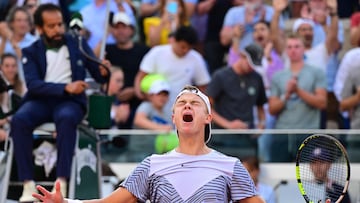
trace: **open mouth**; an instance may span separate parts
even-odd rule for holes
[[[260,36],[258,36],[257,39],[258,42],[262,42],[264,39],[264,37]]]
[[[192,122],[193,120],[193,116],[189,114],[185,114],[184,116],[183,114],[183,121],[188,122]]]

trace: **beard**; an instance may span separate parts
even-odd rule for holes
[[[63,44],[64,46],[65,42],[64,38],[62,34],[58,34],[52,37],[49,37],[44,34],[45,35],[42,35],[43,40],[44,40],[46,45],[50,48],[60,48]]]

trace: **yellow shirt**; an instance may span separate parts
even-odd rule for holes
[[[144,24],[143,22],[144,27],[144,31],[146,43],[149,47],[150,45],[150,41],[149,37],[150,27],[155,26],[160,26],[161,20],[161,18],[159,17],[148,17],[144,19]],[[164,28],[161,30],[160,37],[160,44],[167,44],[168,42],[168,36],[170,32],[170,30],[166,28]]]

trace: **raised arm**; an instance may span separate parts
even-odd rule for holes
[[[273,0],[273,2],[274,14],[270,24],[271,36],[274,48],[279,55],[280,55],[283,53],[285,45],[284,46],[284,41],[282,37],[283,35],[280,30],[279,28],[279,24],[280,18],[282,11],[286,8],[288,4],[288,0]]]
[[[212,9],[216,2],[216,0],[204,0],[206,1],[199,2],[197,6],[197,10],[196,8],[198,14],[203,15],[208,13]]]
[[[152,3],[141,3],[140,8],[140,14],[143,18],[144,17],[150,16],[157,12],[160,8],[160,3],[150,4]]]
[[[340,42],[339,42],[337,37],[338,33],[338,24],[337,5],[337,0],[327,0],[327,6],[329,10],[331,19],[331,23],[329,28],[327,29],[326,46],[329,55],[330,54],[341,48]]]

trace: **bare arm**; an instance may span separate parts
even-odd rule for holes
[[[327,0],[327,4],[330,11],[330,15],[331,13],[334,15],[331,15],[331,23],[329,29],[328,27],[328,31],[326,39],[326,46],[328,53],[328,54],[332,54],[333,52],[341,48],[340,42],[339,42],[337,37],[338,33],[338,24],[337,5],[337,1],[335,0]]]
[[[265,203],[265,202],[261,197],[257,195],[258,196],[255,196],[243,199],[237,202],[240,203]]]
[[[280,55],[283,53],[285,45],[284,46],[284,41],[282,37],[283,35],[279,30],[279,22],[282,11],[287,7],[288,3],[288,1],[286,0],[273,0],[273,4],[274,12],[270,25],[271,35],[271,39],[273,43],[273,45],[277,53]]]
[[[192,3],[185,3],[186,11],[187,20],[188,19],[192,18],[191,17],[195,12],[196,8],[196,4]]]
[[[92,200],[83,201],[83,203],[111,203],[115,202],[120,203],[136,203],[137,201],[136,197],[129,192],[129,191],[122,187],[119,187],[118,189],[113,192],[108,196],[102,199]]]
[[[216,2],[216,0],[208,0],[200,2],[199,2],[197,6],[197,10],[198,14],[202,15],[205,14],[209,13],[211,9],[212,9]]]
[[[12,35],[12,33],[8,26],[6,22],[0,22],[0,35],[1,39],[0,44],[0,55],[2,55],[4,53],[6,42],[11,39]]]
[[[220,40],[221,44],[225,46],[230,45],[230,44],[232,41],[232,39],[234,35],[233,29],[235,29],[231,26],[225,26],[221,29],[220,36]]]
[[[159,10],[160,6],[160,4],[159,3],[155,4],[142,3],[140,7],[140,15],[143,17],[150,16],[157,12]]]
[[[350,110],[352,109],[359,104],[360,100],[360,90],[358,87],[356,94],[353,95],[347,98],[342,99],[340,102],[340,110],[343,111]]]
[[[145,97],[141,91],[140,85],[141,81],[148,73],[147,73],[143,71],[139,70],[136,76],[135,77],[134,84],[135,92],[136,96],[140,99],[144,99]]]
[[[271,96],[269,99],[268,104],[269,102],[269,110],[270,114],[274,115],[278,115],[282,110],[285,106],[286,102],[285,97],[283,100],[278,97],[274,96]]]
[[[136,203],[137,199],[134,195],[124,188],[123,187],[119,187],[119,188],[110,194],[109,196],[102,199],[87,200],[81,201],[84,203],[111,203],[115,202],[120,203]],[[42,193],[40,194],[34,193],[33,196],[43,202],[63,203],[67,203],[70,202],[63,198],[63,197],[60,190],[60,182],[56,180],[55,184],[56,192],[52,193],[47,190],[43,187],[39,185],[38,184],[37,189]]]
[[[170,125],[159,124],[154,122],[149,119],[145,113],[141,112],[136,112],[134,119],[134,125],[135,125],[140,128],[152,130],[159,130],[170,131],[172,128],[172,126]]]
[[[260,129],[264,129],[265,127],[265,112],[263,106],[261,105],[262,106],[257,106],[258,120],[259,122],[257,128]]]
[[[296,91],[297,95],[309,105],[313,107],[321,110],[326,108],[327,104],[327,93],[326,89],[320,88],[316,89],[314,94],[311,93],[299,88],[297,88]]]

